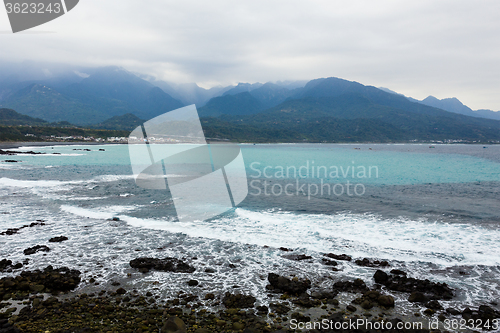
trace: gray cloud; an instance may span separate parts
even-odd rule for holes
[[[456,97],[473,109],[484,108],[500,110],[500,46],[498,40],[500,33],[500,1],[425,0],[412,2],[399,0],[367,1],[310,0],[240,1],[218,0],[207,1],[133,0],[82,0],[77,7],[65,16],[34,29],[33,31],[55,31],[50,34],[0,34],[0,61],[32,60],[57,62],[85,66],[118,65],[132,71],[153,75],[161,79],[177,82],[197,82],[204,86],[242,82],[260,82],[291,79],[311,79],[320,77],[335,76],[376,86],[384,86],[413,97],[421,99],[431,94],[439,98]],[[10,29],[5,11],[0,10],[0,32]]]

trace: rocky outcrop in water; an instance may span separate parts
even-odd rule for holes
[[[387,261],[383,261],[375,260],[372,261],[367,258],[363,258],[365,259],[361,259],[355,260],[355,264],[359,266],[368,267],[385,267],[389,266],[389,263]]]
[[[21,263],[13,264],[13,262],[11,260],[3,259],[1,260],[0,261],[0,272],[7,271],[11,271],[14,269],[18,269],[23,267],[23,264]]]
[[[311,281],[304,279],[299,279],[295,276],[292,280],[285,277],[278,275],[274,273],[268,273],[268,280],[270,284],[267,287],[267,289],[276,291],[284,293],[285,292],[292,295],[299,295],[306,292],[311,286]]]
[[[256,299],[255,297],[250,295],[236,294],[232,294],[228,292],[226,292],[223,299],[222,298],[222,302],[226,308],[235,308],[233,309],[239,308],[237,309],[244,308],[253,308],[255,303]]]
[[[465,319],[468,323],[472,322],[477,324],[480,327],[484,329],[489,330],[493,327],[494,320],[500,318],[500,311],[495,310],[489,306],[485,305],[481,305],[477,310],[473,310],[469,308],[465,308],[461,314],[463,319]]]
[[[286,259],[293,260],[297,261],[308,260],[312,259],[312,256],[310,256],[303,254],[298,255],[296,254],[292,254],[290,255],[283,255],[282,257]]]
[[[367,310],[373,308],[374,306],[395,307],[395,301],[393,297],[389,295],[385,295],[380,293],[381,292],[374,290],[370,290],[372,291],[365,292],[362,297],[357,298],[352,301],[353,305],[354,304],[360,305],[362,308]]]
[[[390,290],[402,292],[407,292],[412,293],[409,300],[413,302],[425,302],[434,299],[438,300],[441,299],[450,300],[453,296],[453,290],[445,283],[440,283],[432,282],[426,279],[424,280],[408,277],[406,275],[396,274],[388,274],[380,270],[377,270],[374,275],[375,282],[383,285]]]
[[[49,242],[62,242],[68,240],[68,237],[64,236],[60,236],[58,237],[54,237],[50,239],[49,238]]]
[[[39,270],[31,271],[25,271],[16,277],[5,277],[0,280],[0,299],[17,295],[17,297],[27,297],[29,293],[51,292],[58,291],[69,291],[75,289],[81,281],[80,275],[80,271],[63,267],[55,269],[51,266],[47,266],[43,271]]]
[[[360,279],[356,279],[353,281],[339,281],[335,282],[333,286],[333,290],[338,293],[339,292],[361,293],[365,293],[365,292],[369,291],[369,289],[364,281]]]
[[[347,261],[351,261],[352,259],[352,257],[345,254],[337,255],[332,253],[328,253],[323,255],[326,256],[326,257],[338,260]]]
[[[49,252],[50,250],[50,248],[45,245],[36,245],[36,246],[25,249],[24,252],[25,255],[30,255],[34,254],[38,252]]]
[[[5,231],[1,232],[0,231],[0,235],[13,235],[18,233],[21,229],[34,227],[37,226],[43,226],[45,225],[44,221],[40,220],[37,220],[37,222],[34,222],[28,225],[23,225],[22,227],[16,228],[10,228]]]
[[[35,155],[46,154],[46,153],[30,151],[17,151],[1,150],[0,148],[0,155],[9,155],[26,154]]]
[[[176,258],[167,257],[162,259],[154,258],[141,257],[130,261],[130,267],[138,269],[145,274],[151,270],[163,271],[165,272],[186,273],[191,273],[195,271],[195,268],[180,260]]]

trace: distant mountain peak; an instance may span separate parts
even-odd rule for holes
[[[421,101],[421,103],[430,106],[442,109],[447,111],[465,115],[472,116],[476,116],[470,108],[466,106],[455,97],[442,99],[441,100],[431,95]]]

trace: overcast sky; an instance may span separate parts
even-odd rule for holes
[[[47,61],[88,66],[117,65],[132,71],[153,75],[161,79],[179,83],[196,82],[204,88],[219,84],[226,85],[241,82],[262,82],[282,80],[299,80],[333,76],[379,87],[385,87],[415,98],[422,99],[430,95],[440,98],[456,97],[473,109],[486,108],[500,111],[500,1],[424,0],[415,1],[391,0],[300,0],[213,0],[209,1],[175,0],[80,0],[78,6],[62,17],[24,33],[12,34],[5,9],[0,7],[0,62],[28,60]]]

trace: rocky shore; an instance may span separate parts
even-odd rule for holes
[[[82,278],[83,274],[77,268],[48,266],[41,270],[29,270],[24,267],[26,263],[15,263],[8,258],[0,259],[0,332],[195,332],[199,333],[210,332],[392,332],[447,332],[444,323],[448,320],[474,321],[474,329],[461,331],[493,331],[493,322],[500,317],[500,312],[494,308],[498,304],[478,304],[474,307],[451,308],[443,306],[443,302],[454,298],[457,292],[445,283],[411,277],[412,273],[392,268],[388,261],[365,258],[356,259],[344,254],[327,253],[319,260],[335,272],[341,261],[351,261],[360,266],[373,269],[372,281],[365,281],[354,276],[336,280],[330,289],[316,286],[309,279],[289,275],[285,272],[267,272],[267,287],[257,292],[268,295],[266,305],[260,304],[251,292],[225,291],[209,293],[189,292],[200,283],[190,276],[197,268],[182,260],[183,253],[179,253],[179,257],[138,257],[129,262],[130,267],[146,276],[155,270],[164,274],[183,274],[186,278],[186,285],[169,286],[175,293],[175,297],[163,298],[155,292],[154,287],[141,289],[128,287],[112,280],[106,288],[93,292],[83,292],[86,286],[92,287],[96,280]],[[405,299],[420,309],[410,316],[399,311],[397,299]],[[15,237],[22,228],[43,227],[45,221],[38,221],[16,229],[9,229],[0,233],[0,237]],[[295,254],[293,249],[280,248],[285,254],[283,260],[309,260],[313,258],[303,253]],[[50,248],[42,244],[24,250],[27,261],[34,252],[45,251],[50,257]],[[69,239],[63,235],[54,235],[48,242],[54,246]],[[408,324],[412,322],[422,322],[422,328],[402,326],[398,329],[398,324]],[[204,272],[210,274],[209,267]]]

